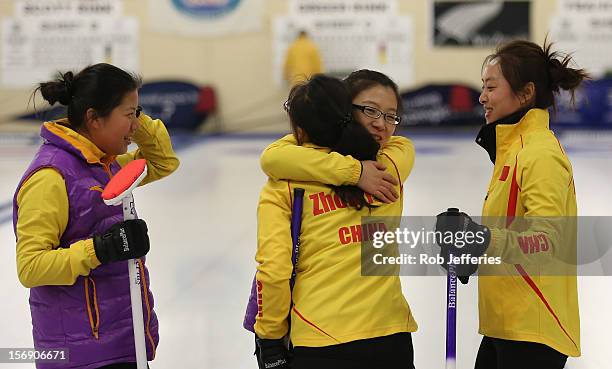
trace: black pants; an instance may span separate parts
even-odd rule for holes
[[[504,340],[485,336],[481,343],[476,360],[475,369],[563,369],[567,360],[567,356],[543,344],[529,342]]]
[[[381,368],[388,369],[414,369],[413,360],[414,356],[411,333],[399,333],[393,335],[350,342],[331,346],[319,347],[294,347],[291,369],[377,369]]]

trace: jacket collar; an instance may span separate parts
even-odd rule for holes
[[[107,164],[113,161],[116,156],[112,155],[108,155],[101,150],[92,142],[89,139],[70,128],[67,119],[63,119],[44,123],[41,129],[41,136],[46,140],[53,144],[73,153],[81,157],[90,164]]]
[[[549,114],[547,110],[534,108],[529,110],[521,110],[509,116],[489,124],[485,124],[481,129],[476,139],[476,143],[485,149],[489,155],[491,161],[495,164],[496,157],[500,156],[507,151],[512,144],[521,136],[534,131],[545,129],[549,129]]]

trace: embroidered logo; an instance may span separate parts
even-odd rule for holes
[[[96,191],[98,191],[102,193],[104,191],[102,187],[98,185],[96,185],[91,187],[90,186],[89,190]]]

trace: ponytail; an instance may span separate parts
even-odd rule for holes
[[[563,56],[559,51],[551,51],[552,43],[548,44],[545,41],[543,49],[547,60],[548,72],[550,84],[550,88],[552,92],[557,93],[561,90],[569,91],[571,95],[571,103],[573,107],[575,103],[575,91],[581,84],[585,80],[590,78],[587,72],[583,69],[578,69],[570,68],[569,66],[573,61],[571,55],[568,54]]]
[[[43,98],[45,100],[51,105],[53,105],[57,102],[64,106],[68,106],[71,100],[71,94],[73,78],[73,72],[66,72],[65,74],[60,73],[57,80],[41,83],[38,88],[40,91]]]

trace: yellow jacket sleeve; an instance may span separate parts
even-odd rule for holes
[[[260,160],[261,167],[265,174],[274,179],[290,179],[298,181],[314,181],[334,185],[357,185],[361,174],[361,166],[359,161],[350,156],[344,156],[335,152],[329,152],[328,149],[316,148],[310,145],[299,146],[294,136],[290,134],[269,145],[264,151]],[[393,135],[379,153],[378,159],[383,162],[390,160],[392,165],[396,166],[402,183],[406,180],[412,169],[414,162],[415,153],[413,144],[408,138]],[[389,172],[393,175],[397,175],[395,168],[389,168],[389,163],[385,163]]]
[[[291,300],[291,293],[289,283],[292,271],[292,245],[290,229],[291,207],[289,202],[287,182],[269,180],[261,193],[258,208],[258,246],[256,256],[256,260],[258,264],[256,277],[259,291],[259,313],[256,319],[255,331],[260,338],[277,339],[286,335],[288,331],[288,324],[287,319],[289,312]]]
[[[536,263],[541,265],[553,259],[570,262],[572,258],[576,262],[573,252],[575,239],[575,220],[570,214],[566,214],[565,204],[568,197],[568,191],[573,191],[571,168],[568,161],[559,153],[546,150],[527,150],[518,156],[517,179],[521,193],[522,202],[526,210],[524,216],[514,220],[523,231],[517,231],[500,228],[491,228],[492,237],[489,253],[501,256],[502,260],[507,263],[520,264]]]
[[[67,226],[69,209],[68,198],[63,177],[53,168],[43,168],[35,173],[23,183],[18,193],[17,199],[18,209],[18,221],[16,227],[17,242],[16,249],[17,269],[20,282],[27,288],[45,285],[71,285],[75,283],[77,277],[88,275],[91,269],[97,267],[100,263],[95,255],[92,239],[79,241],[64,249],[57,249],[60,242],[60,238]]]
[[[298,181],[314,181],[334,185],[356,185],[361,175],[361,163],[350,156],[344,156],[335,152],[328,152],[328,149],[314,147],[310,145],[304,146],[299,146],[294,136],[290,134],[274,142],[265,149],[260,159],[261,168],[271,179],[290,179]]]
[[[405,182],[409,175],[413,167],[415,158],[415,151],[413,143],[408,138],[401,136],[391,136],[385,146],[381,150],[378,155],[379,159],[381,156],[389,158],[397,168],[399,175],[399,179],[401,183]],[[386,169],[389,171],[390,167]],[[384,162],[384,160],[379,160],[380,161]],[[388,167],[387,163],[384,164]]]
[[[138,145],[138,149],[119,156],[115,159],[123,167],[129,162],[136,159],[147,159],[147,175],[140,185],[143,185],[157,180],[167,176],[176,170],[179,165],[179,161],[173,150],[169,134],[161,120],[157,119],[154,120],[142,112],[139,118],[140,126],[133,135],[134,142]]]

